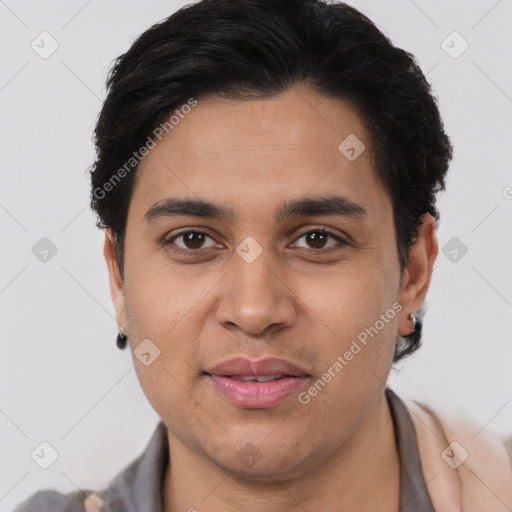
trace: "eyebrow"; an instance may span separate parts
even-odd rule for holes
[[[367,216],[368,212],[363,206],[344,196],[336,195],[309,197],[288,201],[274,211],[274,221],[278,223],[289,217],[324,215],[330,215],[344,217],[356,220],[362,219]],[[177,216],[192,216],[204,218],[219,219],[229,223],[235,218],[234,209],[224,207],[212,202],[199,199],[193,199],[170,197],[154,204],[146,213],[144,217],[149,224],[164,218],[171,218]]]

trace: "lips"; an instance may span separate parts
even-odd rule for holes
[[[205,373],[207,378],[215,391],[232,404],[244,408],[268,408],[277,406],[300,388],[310,376],[305,370],[294,364],[282,359],[271,358],[255,361],[245,358],[238,357],[233,359],[227,360],[207,369]]]
[[[246,377],[269,376],[273,375],[293,377],[304,377],[309,376],[307,372],[298,366],[283,359],[273,358],[268,358],[257,361],[253,361],[242,357],[238,357],[224,361],[206,370],[206,374],[233,377],[237,376],[242,377]]]

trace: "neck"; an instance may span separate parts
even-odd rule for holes
[[[232,512],[239,511],[242,503],[244,512],[290,512],[319,509],[328,510],[378,510],[382,512],[395,512],[399,507],[400,479],[400,467],[393,422],[386,398],[383,393],[361,425],[349,441],[322,463],[296,478],[285,480],[275,478],[275,482],[261,482],[244,479],[223,470],[204,457],[194,454],[168,430],[170,453],[170,462],[166,469],[162,486],[163,512],[194,511],[215,511]]]

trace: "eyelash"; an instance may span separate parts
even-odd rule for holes
[[[213,239],[208,233],[201,231],[192,229],[188,229],[176,234],[169,238],[165,239],[161,242],[163,246],[175,252],[188,256],[197,255],[202,251],[207,250],[212,248],[190,250],[192,249],[185,249],[173,245],[175,240],[181,236],[191,233],[202,234]],[[323,249],[305,249],[314,253],[321,253],[326,254],[340,250],[349,245],[347,241],[328,229],[324,228],[314,228],[303,232],[297,236],[297,240],[312,232],[324,234],[336,239],[339,244],[338,246],[330,247]]]

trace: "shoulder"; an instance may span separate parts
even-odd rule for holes
[[[65,494],[54,490],[45,489],[37,492],[29,497],[15,508],[14,512],[44,512],[48,511],[55,512],[100,512],[103,501],[99,495],[90,491],[82,491],[80,490]]]
[[[160,421],[144,451],[126,467],[100,491],[94,491],[87,489],[82,489],[66,494],[53,490],[45,489],[37,492],[18,505],[14,512],[125,512],[137,510],[154,510],[158,507],[159,493],[159,485],[168,460],[168,454],[166,428],[165,424]]]
[[[80,491],[73,492],[68,494],[63,494],[53,490],[40,490],[26,499],[16,508],[14,512],[41,512],[47,510],[51,510],[54,512],[83,512],[83,508],[82,504],[83,500],[83,493]]]
[[[457,416],[450,412],[428,404],[405,400],[406,405],[411,415],[416,432],[421,464],[428,490],[436,510],[472,510],[499,512],[512,510],[512,466],[503,441],[478,426],[473,420]]]

